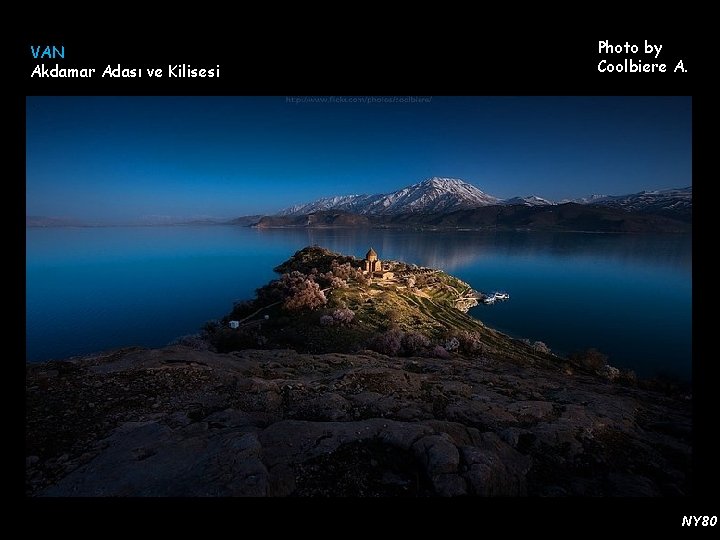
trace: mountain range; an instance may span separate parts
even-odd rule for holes
[[[603,206],[633,212],[657,214],[689,221],[692,210],[692,187],[677,189],[650,191],[618,196],[596,195],[573,200],[565,200],[557,203],[535,195],[502,199],[486,193],[475,186],[460,179],[434,177],[387,194],[333,196],[319,199],[313,202],[295,205],[278,212],[276,216],[298,216],[330,211],[347,212],[360,215],[393,216],[404,214],[440,214],[491,206],[519,206],[538,207],[569,203]]]
[[[624,195],[593,195],[578,199],[555,202],[536,195],[503,199],[486,193],[475,186],[460,179],[433,177],[390,193],[367,195],[346,195],[327,197],[311,202],[292,206],[272,215],[242,216],[231,220],[210,218],[176,219],[154,216],[139,223],[145,225],[167,225],[184,224],[203,225],[228,224],[266,228],[301,227],[394,227],[487,228],[596,231],[601,232],[690,232],[692,219],[692,187],[650,191]],[[26,227],[95,226],[95,224],[68,219],[37,216],[26,216]]]
[[[649,191],[626,195],[601,197],[591,201],[589,204],[605,206],[632,212],[652,213],[677,217],[691,216],[692,210],[692,187],[685,188]]]
[[[287,208],[271,216],[264,216],[252,225],[259,228],[314,227],[360,227],[364,226],[409,228],[480,229],[514,229],[605,232],[690,232],[692,217],[692,188],[649,191],[619,196],[595,195],[574,200],[555,202],[536,195],[503,199],[486,193],[475,186],[460,179],[434,177],[387,194],[334,196]]]

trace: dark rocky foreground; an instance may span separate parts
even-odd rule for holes
[[[36,496],[441,496],[470,495],[495,496],[547,495],[672,496],[690,493],[690,463],[691,401],[610,382],[598,377],[501,360],[454,358],[397,358],[376,354],[301,354],[288,350],[250,350],[221,354],[177,346],[154,350],[127,349],[85,359],[26,366],[26,492]]]

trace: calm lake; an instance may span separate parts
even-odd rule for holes
[[[508,302],[473,308],[470,313],[492,327],[516,337],[542,341],[559,354],[595,346],[610,357],[610,364],[634,369],[641,376],[665,373],[689,379],[691,374],[691,236],[515,232],[430,232],[332,229],[318,230],[261,230],[229,226],[179,226],[173,227],[27,228],[26,337],[28,362],[67,357],[127,345],[161,346],[182,335],[196,332],[205,321],[226,315],[234,301],[253,297],[255,289],[275,276],[272,268],[306,245],[316,244],[343,253],[362,257],[371,245],[382,258],[395,259],[446,270],[483,292],[506,291],[512,296]]]

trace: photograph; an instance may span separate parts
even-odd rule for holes
[[[693,496],[693,406],[693,98],[688,95],[264,95],[26,95],[25,103],[25,497],[516,497],[685,498]]]

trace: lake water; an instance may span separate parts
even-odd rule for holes
[[[306,245],[316,244],[333,250],[362,257],[371,245],[383,257],[444,269],[484,292],[502,290],[510,293],[511,301],[472,309],[470,313],[490,326],[516,337],[540,340],[560,353],[594,346],[609,356],[612,365],[631,368],[644,377],[660,372],[691,378],[691,240],[690,236],[506,232],[431,232],[327,229],[323,230],[261,230],[228,226],[65,228],[27,229],[27,361],[61,358],[127,345],[162,346],[181,335],[196,332],[205,321],[225,315],[236,300],[252,297],[255,289],[274,277],[272,268]]]

